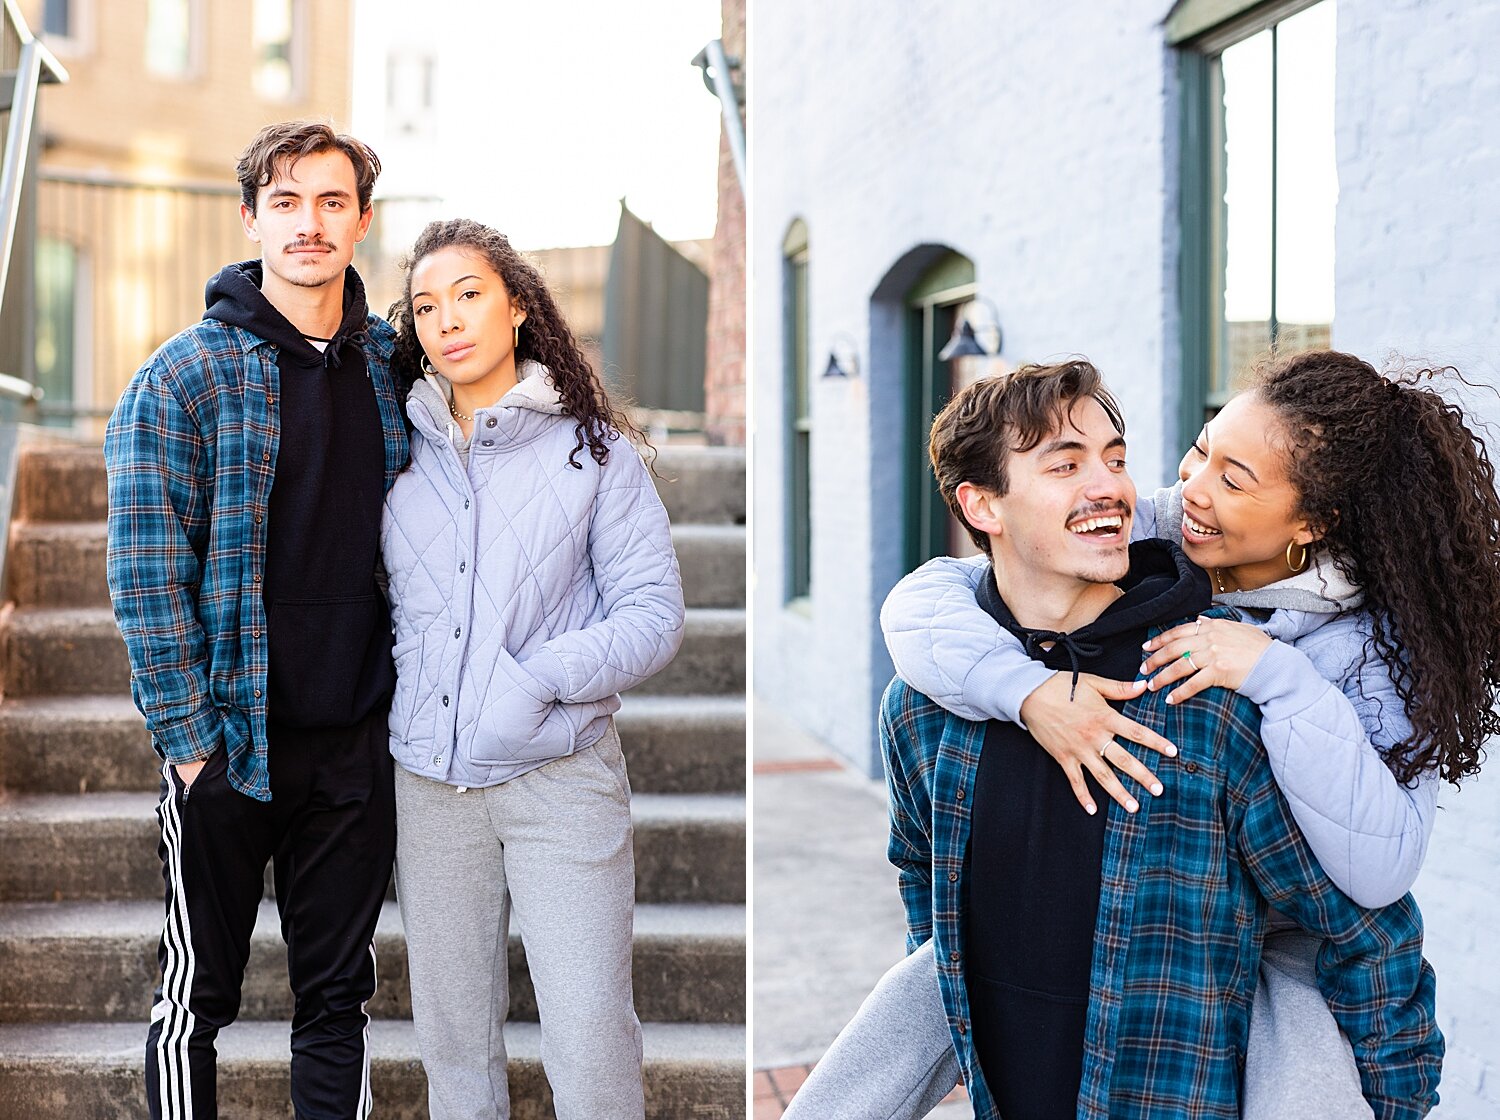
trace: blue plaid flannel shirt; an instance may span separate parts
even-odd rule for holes
[[[1135,815],[1109,802],[1078,1120],[1153,1120],[1212,1117],[1237,1120],[1250,1011],[1268,908],[1273,906],[1325,940],[1317,960],[1318,984],[1354,1050],[1363,1090],[1378,1120],[1416,1120],[1435,1106],[1444,1043],[1434,1018],[1435,975],[1422,957],[1422,921],[1411,895],[1379,910],[1361,910],[1327,879],[1299,832],[1264,757],[1256,706],[1233,692],[1212,688],[1180,705],[1165,705],[1165,689],[1126,704],[1125,714],[1177,744],[1180,754],[1170,761],[1152,753],[1150,762],[1163,777],[1163,796],[1142,799]],[[954,716],[898,679],[886,689],[879,722],[891,803],[890,860],[898,867],[911,950],[932,938],[954,1046],[979,1120],[998,1120],[999,1114],[974,1057],[964,979],[964,905],[971,799],[956,794],[973,789],[986,726]],[[1144,761],[1146,748],[1121,744]]]
[[[159,755],[175,765],[207,759],[222,743],[228,751],[228,774],[233,787],[262,802],[271,800],[266,745],[267,641],[262,579],[266,546],[265,517],[279,446],[277,346],[239,327],[204,319],[168,340],[131,379],[106,428],[105,457],[108,479],[107,572],[115,616],[126,645],[132,672],[132,693]],[[383,424],[386,490],[408,458],[405,424],[390,370],[395,331],[371,314],[361,344]]]

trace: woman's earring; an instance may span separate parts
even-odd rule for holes
[[[1285,557],[1288,568],[1295,574],[1301,572],[1307,567],[1309,558],[1307,547],[1293,540],[1287,546]],[[1294,547],[1301,550],[1298,560],[1294,563],[1292,556]]]
[[[519,324],[515,324],[513,329],[514,331],[514,337],[513,348],[519,348]]]
[[[428,358],[424,353],[420,362],[420,367],[424,373],[431,375],[436,374],[436,371]]]

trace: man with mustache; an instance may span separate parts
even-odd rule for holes
[[[898,679],[885,691],[880,728],[891,799],[890,859],[899,870],[912,956],[893,970],[792,1101],[786,1119],[922,1115],[963,1073],[978,1119],[1238,1117],[1249,1011],[1271,907],[1326,941],[1317,963],[1319,985],[1355,1050],[1366,1098],[1380,1120],[1417,1120],[1435,1104],[1443,1041],[1433,1018],[1434,974],[1421,958],[1422,924],[1410,895],[1383,909],[1362,910],[1336,888],[1315,861],[1269,771],[1254,704],[1218,688],[1169,706],[1165,690],[1145,693],[1127,711],[1151,735],[1177,744],[1176,775],[1133,813],[1080,813],[1067,777],[1019,723],[965,721]],[[979,382],[956,395],[934,422],[929,449],[939,489],[991,563],[974,597],[1049,672],[1135,678],[1145,638],[1210,608],[1208,577],[1165,540],[1129,541],[1136,492],[1125,467],[1124,420],[1092,364],[1076,360]],[[935,967],[942,1007],[924,999]],[[900,1038],[901,1054],[883,1048],[884,1037]],[[901,1012],[899,1025],[876,1018]]]
[[[367,1001],[375,990],[374,931],[394,855],[394,797],[386,718],[394,679],[388,610],[375,581],[382,501],[407,456],[404,424],[389,368],[395,333],[367,309],[362,281],[349,262],[369,227],[379,159],[364,143],[317,122],[288,122],[261,129],[238,162],[243,227],[261,258],[226,267],[207,284],[205,318],[166,342],[134,376],[109,422],[104,446],[109,479],[108,574],[115,612],[132,665],[132,691],[164,766],[159,816],[167,915],[158,953],[161,972],[146,1045],[146,1090],[152,1118],[216,1117],[215,1037],[236,1015],[267,864],[271,862],[295,1005],[292,1032],[291,1096],[299,1119],[365,1117],[370,1111]]]

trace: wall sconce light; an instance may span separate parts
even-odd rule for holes
[[[977,295],[963,306],[952,335],[938,355],[939,360],[946,361],[967,356],[997,356],[1001,351],[1003,338],[999,323],[998,311],[992,301]]]
[[[821,379],[838,378],[854,378],[858,376],[859,370],[858,351],[853,339],[843,333],[833,338],[827,365],[821,375]]]

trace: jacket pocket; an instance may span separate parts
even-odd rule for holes
[[[422,693],[421,669],[424,646],[424,634],[420,632],[402,639],[391,651],[398,681],[393,695],[388,724],[392,740],[393,753],[401,757],[398,748],[406,746],[410,741],[418,712],[420,697]]]
[[[512,763],[547,760],[568,755],[574,750],[575,730],[559,702],[537,696],[537,690],[513,680],[505,691],[486,698],[483,711],[475,722],[467,753],[474,762],[486,765],[503,765]]]

